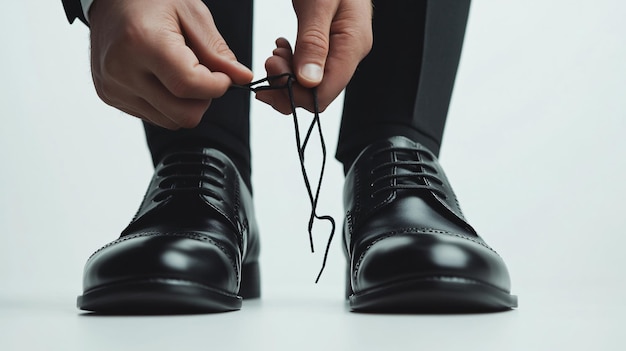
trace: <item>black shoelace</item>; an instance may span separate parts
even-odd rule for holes
[[[155,196],[154,201],[159,202],[171,195],[186,193],[200,194],[214,198],[219,201],[224,201],[218,193],[211,188],[224,188],[223,181],[225,177],[223,170],[224,164],[219,160],[195,151],[185,151],[167,155],[163,161],[163,166],[159,171],[158,175],[163,178],[159,184],[159,193]]]
[[[402,168],[406,172],[394,172],[390,174],[383,175],[375,179],[371,185],[375,190],[369,195],[373,197],[378,193],[386,191],[403,190],[426,190],[431,191],[445,200],[447,196],[445,192],[436,186],[443,187],[445,184],[438,175],[437,169],[428,163],[418,158],[417,154],[423,158],[433,159],[430,153],[422,149],[407,147],[389,147],[377,151],[377,153],[390,152],[409,154],[408,160],[398,160],[382,163],[378,165],[371,170],[372,174],[379,170],[383,170],[387,168]],[[378,187],[381,183],[386,185]],[[391,182],[388,180],[396,180]]]
[[[326,265],[331,243],[334,236],[336,226],[334,218],[329,215],[318,215],[317,210],[317,206],[326,164],[327,152],[320,121],[320,115],[316,88],[311,89],[314,104],[313,118],[303,140],[301,136],[293,90],[293,84],[296,80],[294,75],[289,73],[279,75],[271,76],[243,85],[232,85],[231,88],[248,90],[254,92],[266,90],[272,90],[287,89],[288,94],[290,101],[295,133],[296,143],[302,174],[311,205],[311,211],[308,226],[308,231],[311,251],[315,252],[312,231],[315,219],[328,221],[331,225],[331,230],[324,254],[322,266],[317,277],[315,282],[318,282]],[[322,163],[318,182],[314,192],[313,191],[305,165],[305,151],[313,131],[317,129],[319,136],[322,155]],[[282,80],[286,78],[286,83],[275,85],[268,84],[274,81]],[[261,85],[264,83],[269,83],[266,85]]]

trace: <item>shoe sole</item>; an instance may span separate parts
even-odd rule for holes
[[[455,277],[432,277],[428,278],[415,279],[387,285],[359,293],[350,293],[349,298],[350,308],[356,312],[418,313],[469,313],[492,312],[509,310],[518,306],[517,297],[495,287],[473,280]]]
[[[260,298],[260,279],[258,262],[242,266],[242,280],[239,293],[241,296],[216,289],[199,283],[177,279],[164,279],[160,278],[136,280],[106,285],[87,291],[76,299],[78,309],[104,314],[179,314],[224,312],[238,310],[242,308],[242,299]]]

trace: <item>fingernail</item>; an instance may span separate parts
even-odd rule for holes
[[[316,64],[310,63],[304,65],[301,70],[300,73],[303,78],[309,81],[314,82],[316,83],[321,82],[323,75],[323,68]]]

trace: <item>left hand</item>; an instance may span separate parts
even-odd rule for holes
[[[265,66],[268,76],[286,73],[295,73],[298,83],[294,85],[294,97],[296,105],[312,112],[314,109],[313,102],[309,88],[317,87],[320,113],[341,93],[352,77],[358,64],[371,50],[373,40],[372,29],[372,7],[371,0],[292,0],[298,22],[298,30],[295,48],[293,54],[289,41],[280,37],[276,42],[277,47],[266,61]],[[256,99],[269,104],[278,111],[284,114],[291,114],[291,106],[287,92],[283,90],[267,90],[256,93]],[[274,82],[274,84],[280,84],[285,82]]]

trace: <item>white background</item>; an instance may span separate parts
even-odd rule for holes
[[[623,198],[626,193],[626,140],[626,6],[622,0],[575,1],[557,0],[504,1],[476,0],[473,4],[441,158],[469,220],[508,263],[520,309],[500,314],[427,316],[360,315],[348,312],[343,299],[345,260],[336,239],[322,283],[312,284],[320,265],[328,227],[320,224],[315,232],[318,252],[309,254],[306,231],[308,205],[297,162],[290,117],[283,117],[257,102],[252,103],[253,179],[262,238],[263,300],[246,302],[241,312],[212,315],[164,317],[96,317],[83,315],[74,307],[76,295],[81,293],[82,266],[93,250],[116,238],[135,212],[151,176],[151,164],[140,123],[99,102],[90,81],[87,27],[67,25],[60,1],[5,1],[0,16],[0,349],[7,350],[218,349],[345,349],[516,350],[623,350],[622,328],[626,319],[624,252],[626,239]],[[254,76],[264,77],[263,64],[277,36],[295,37],[295,20],[288,0],[257,0]],[[340,99],[322,116],[331,155],[320,208],[341,221],[342,169],[333,158],[342,103]]]

